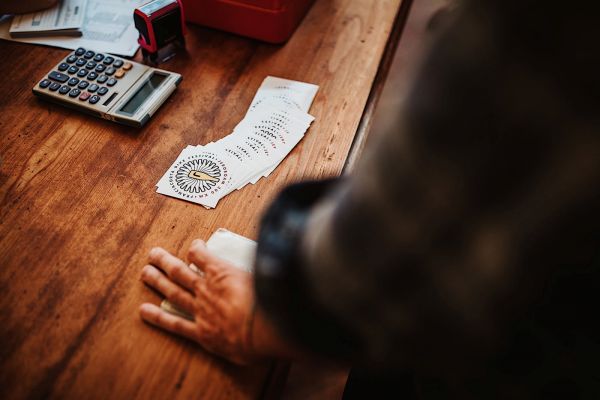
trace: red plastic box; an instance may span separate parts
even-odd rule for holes
[[[273,43],[282,43],[289,39],[314,1],[315,0],[182,0],[186,21]]]

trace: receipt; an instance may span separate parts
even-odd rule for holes
[[[104,53],[110,53],[125,56],[133,56],[139,47],[137,42],[138,34],[133,22],[133,10],[148,1],[146,0],[88,0],[81,28],[82,37],[65,36],[14,38],[10,34],[11,19],[0,21],[0,38],[19,42],[52,46],[69,49],[74,49],[81,47]]]
[[[87,0],[63,0],[56,6],[45,10],[15,16],[10,27],[10,33],[12,37],[35,37],[52,35],[53,36],[65,35],[72,36],[81,36],[81,28],[83,24]]]

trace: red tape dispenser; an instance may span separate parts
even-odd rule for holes
[[[134,10],[134,20],[135,26],[139,33],[138,42],[142,49],[144,60],[157,64],[166,61],[174,56],[178,48],[185,48],[185,28],[183,7],[180,0],[154,0]]]

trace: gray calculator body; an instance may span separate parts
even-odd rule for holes
[[[143,126],[172,93],[180,82],[182,78],[180,74],[162,70],[110,55],[79,48],[59,63],[39,82],[32,89],[34,94],[43,98],[114,122],[137,127]]]

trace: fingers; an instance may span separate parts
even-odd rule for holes
[[[153,325],[168,331],[188,338],[197,342],[197,336],[196,325],[192,322],[180,317],[172,315],[153,304],[146,303],[141,305],[140,312],[142,319]]]
[[[222,260],[211,253],[206,246],[206,244],[201,240],[197,239],[192,242],[188,254],[188,260],[194,264],[201,270],[206,273],[215,270],[221,264]]]
[[[142,274],[142,280],[147,284],[161,293],[171,302],[175,304],[190,314],[194,314],[194,300],[191,294],[172,282],[161,272],[156,268],[150,265],[146,265],[143,269]]]
[[[172,280],[187,289],[193,291],[195,286],[200,278],[198,274],[190,269],[182,260],[172,255],[165,250],[159,247],[154,247],[149,254],[149,263],[158,267],[164,271]]]

